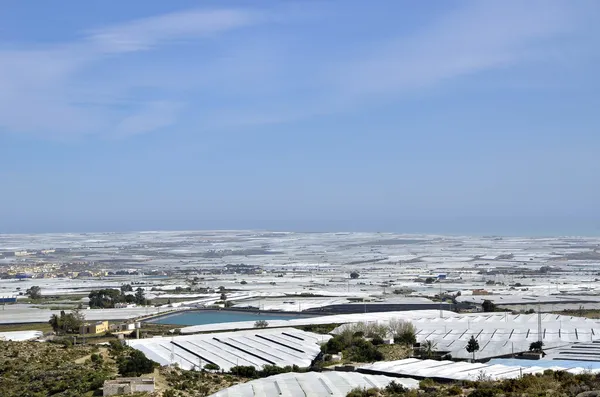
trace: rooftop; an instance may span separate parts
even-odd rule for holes
[[[292,397],[345,397],[353,388],[385,388],[392,380],[408,388],[418,388],[418,381],[411,379],[395,379],[390,377],[373,375],[367,375],[354,372],[309,372],[307,373],[285,373],[236,385],[211,395],[210,397],[258,397],[269,396]]]

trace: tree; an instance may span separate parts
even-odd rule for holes
[[[65,332],[70,333],[79,333],[80,328],[83,324],[85,319],[83,314],[77,308],[70,313],[66,314],[65,315],[64,310],[61,314],[60,323],[61,321],[61,327]]]
[[[50,317],[49,323],[51,326],[54,332],[58,333],[61,329],[61,321],[59,315],[55,314],[52,314],[51,319]]]
[[[158,364],[146,357],[141,351],[132,349],[128,356],[121,356],[117,361],[119,373],[123,376],[130,377],[137,377],[152,372]]]
[[[135,295],[135,303],[138,305],[144,305],[146,304],[146,300],[144,290],[144,289],[140,287],[138,288],[137,289]]]
[[[360,277],[358,276],[360,276],[358,272],[354,271],[351,273],[350,274],[350,278],[352,279],[356,279]]]
[[[84,314],[78,309],[74,309],[71,313],[67,313],[64,311],[60,311],[60,316],[56,314],[53,314],[50,319],[49,322],[55,332],[74,333],[79,333],[80,328],[83,324],[85,320]]]
[[[431,358],[436,350],[437,349],[437,345],[434,341],[430,340],[425,340],[422,345],[421,347],[423,355],[427,358]]]
[[[100,290],[92,290],[88,296],[89,298],[89,306],[92,308],[114,308],[115,303],[124,302],[125,300],[120,290],[112,289],[104,289]],[[130,296],[126,295],[125,297]]]
[[[385,387],[385,391],[393,395],[400,395],[405,393],[409,390],[406,388],[401,384],[394,381],[392,381]]]
[[[482,308],[484,312],[492,312],[496,311],[496,306],[492,301],[488,300],[484,300],[484,301],[482,304]]]
[[[226,293],[221,293],[220,298],[221,301],[225,301],[227,300],[227,296]]]
[[[398,344],[410,347],[417,343],[416,335],[412,332],[410,331],[406,331],[402,333],[394,336],[393,340],[395,344]]]
[[[41,288],[38,286],[33,286],[26,290],[26,294],[29,298],[33,300],[37,300],[41,298]]]
[[[257,320],[254,325],[254,328],[264,328],[268,327],[269,324],[268,323],[266,320]]]
[[[321,350],[323,353],[336,354],[337,354],[342,351],[345,347],[345,346],[340,336],[331,338],[327,343],[326,343],[321,346]]]
[[[245,285],[247,284],[247,281],[246,280],[242,280],[240,283],[240,284]]]
[[[473,357],[473,361],[475,361],[475,354],[480,348],[479,344],[477,340],[474,335],[472,335],[467,344],[466,349],[467,352],[472,353]]]
[[[542,352],[543,345],[544,345],[543,341],[537,341],[531,343],[529,349],[530,352],[538,352],[538,353]]]
[[[129,284],[125,284],[121,286],[120,289],[122,293],[128,292],[132,292],[133,291],[133,287]]]
[[[412,346],[417,342],[416,337],[416,329],[412,323],[401,320],[395,319],[391,319],[388,324],[388,329],[394,340],[394,344],[400,344],[413,347]]]
[[[84,323],[85,321],[85,316],[83,312],[78,308],[75,308],[68,316],[70,329],[74,332],[79,332],[79,330]]]
[[[426,277],[425,284],[433,284],[436,280],[436,278],[432,277],[428,277],[427,279]]]
[[[344,350],[344,354],[349,360],[357,362],[370,362],[379,361],[383,359],[383,354],[378,350],[376,346],[362,338],[355,338],[353,341],[351,346]]]

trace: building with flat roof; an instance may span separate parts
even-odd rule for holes
[[[114,380],[108,380],[104,382],[103,391],[103,396],[108,396],[130,394],[141,392],[153,393],[155,390],[155,381],[154,377],[141,378],[137,378],[118,378]]]
[[[109,326],[108,321],[99,321],[92,324],[88,323],[85,324],[80,327],[80,334],[84,335],[87,334],[98,334],[106,332],[108,332],[109,328]]]

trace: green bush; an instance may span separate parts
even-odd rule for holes
[[[257,376],[257,372],[255,367],[251,366],[235,366],[230,369],[231,373],[238,376],[249,378],[256,378]]]
[[[372,338],[371,343],[376,346],[384,344],[384,340],[380,336],[376,336]]]
[[[394,344],[398,344],[408,346],[412,346],[417,342],[416,335],[413,331],[408,330],[394,336]]]
[[[371,362],[383,360],[384,356],[373,344],[363,339],[357,338],[349,348],[344,351],[344,355],[352,361],[359,362]]]
[[[43,397],[48,396],[75,397],[89,395],[100,388],[105,380],[111,377],[111,368],[102,364],[94,364],[90,359],[78,365],[75,360],[90,354],[91,350],[88,346],[79,346],[60,348],[56,344],[32,342],[0,342],[0,396],[5,397]]]
[[[123,355],[118,358],[117,363],[119,372],[122,376],[129,377],[136,377],[153,372],[154,368],[158,366],[157,363],[149,359],[140,351],[132,349],[131,350],[128,355]]]
[[[94,353],[90,355],[90,358],[92,363],[99,363],[103,362],[103,357],[101,355]]]
[[[398,394],[405,393],[407,390],[404,386],[400,384],[395,381],[391,381],[385,389],[386,392],[389,393],[394,394]]]
[[[346,397],[375,397],[379,395],[379,393],[377,389],[373,388],[369,389],[361,388],[355,388],[348,393]]]
[[[218,371],[220,369],[219,365],[213,363],[209,363],[204,366],[205,369],[210,370]]]
[[[478,388],[472,392],[467,396],[472,397],[493,397],[499,394],[497,390],[495,389],[487,388]]]
[[[342,340],[340,336],[336,336],[332,338],[331,338],[327,343],[321,346],[321,351],[325,353],[334,354],[336,354],[342,351],[346,347]]]
[[[421,390],[425,390],[434,386],[435,386],[435,382],[431,379],[427,378],[422,380],[419,382],[419,387]]]

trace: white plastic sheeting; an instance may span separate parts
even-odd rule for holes
[[[454,316],[446,319],[442,318],[430,319],[426,321],[418,321],[414,323],[418,330],[416,339],[420,342],[427,340],[434,341],[437,345],[437,350],[449,352],[455,358],[472,358],[471,354],[466,351],[467,342],[473,336],[478,340],[480,349],[476,354],[477,359],[502,356],[529,350],[530,344],[541,339],[545,348],[562,346],[577,342],[589,341],[600,339],[600,325],[597,321],[578,317],[545,314],[541,314],[541,335],[538,336],[538,314],[523,315],[495,314],[494,315],[462,316]]]
[[[292,327],[304,325],[321,324],[350,323],[363,321],[368,322],[383,322],[388,321],[393,318],[409,321],[413,321],[419,319],[430,319],[440,316],[440,310],[420,310],[416,311],[407,311],[387,312],[365,313],[349,314],[333,315],[287,320],[269,320],[269,327]],[[221,330],[246,329],[253,328],[255,322],[251,321],[245,321],[243,322],[234,322],[191,326],[182,328],[181,333],[186,334]],[[444,311],[444,316],[456,315],[454,312]]]
[[[320,351],[320,344],[328,341],[331,337],[327,335],[321,335],[290,328],[255,330],[183,336],[153,338],[149,339],[131,340],[126,342],[132,347],[143,352],[146,356],[162,365],[178,364],[183,369],[194,369],[210,363],[216,364],[222,369],[226,371],[235,366],[252,366],[259,368],[267,365],[308,367]]]
[[[402,385],[407,388],[418,388],[418,381],[411,379],[395,379],[387,376],[367,375],[354,372],[309,372],[307,373],[285,373],[236,385],[213,394],[211,397],[259,397],[269,396],[292,397],[345,397],[353,388],[384,388],[392,381]]]
[[[422,378],[431,378],[451,380],[469,380],[488,379],[495,380],[517,378],[525,374],[531,374],[542,373],[546,370],[563,371],[574,373],[583,373],[581,372],[591,371],[583,366],[568,368],[558,366],[550,367],[526,366],[511,366],[492,364],[445,361],[424,360],[413,359],[406,359],[402,360],[387,362],[378,362],[358,368],[358,371],[365,373],[395,376],[402,376]],[[600,372],[600,369],[590,370],[595,373]]]
[[[581,365],[588,365],[584,362],[596,362],[597,365],[600,361],[600,341],[593,342],[572,344],[570,345],[552,349],[544,349],[544,353],[548,354],[544,357],[544,360],[573,360],[582,361]]]
[[[0,332],[0,340],[20,341],[24,341],[33,340],[39,338],[43,336],[43,331],[12,331],[10,332]]]
[[[441,318],[438,311],[438,317],[429,317],[415,318],[411,321],[417,330],[417,342],[423,342],[428,339],[436,344],[436,350],[448,352],[455,358],[471,359],[472,355],[465,350],[467,343],[472,335],[478,340],[480,349],[476,354],[476,359],[481,359],[508,355],[529,350],[530,344],[538,340],[538,315],[484,314],[460,314],[452,313]],[[541,314],[541,337],[545,348],[559,347],[578,342],[590,342],[594,340],[600,340],[600,321],[578,317],[549,314]],[[340,325],[333,333],[340,331],[345,327]],[[381,324],[387,324],[387,321],[382,321]]]
[[[147,306],[147,307],[116,308],[102,309],[88,309],[81,311],[85,316],[86,320],[92,321],[99,320],[118,320],[133,319],[139,317],[169,312],[175,310],[180,310],[177,308],[160,308]],[[37,322],[48,322],[53,314],[60,315],[61,310],[55,310],[41,309],[21,304],[7,305],[4,310],[0,310],[0,324],[32,323]]]

